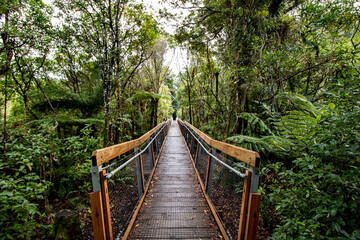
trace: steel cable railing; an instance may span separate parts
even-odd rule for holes
[[[92,164],[93,188],[94,192],[90,194],[94,235],[96,239],[99,238],[105,234],[107,238],[120,239],[124,233],[137,206],[145,191],[159,155],[171,122],[167,121],[136,140],[125,143],[108,148],[95,151],[93,154],[94,160]]]
[[[217,149],[211,146],[212,139],[208,137],[192,126],[179,120],[180,129],[186,143],[205,192],[209,199],[226,232],[229,239],[240,239],[249,238],[250,234],[245,235],[245,220],[240,224],[242,216],[247,214],[248,210],[250,189],[250,176],[256,176],[258,168],[253,166],[247,167],[238,164],[234,164],[234,157],[228,155],[224,152]],[[233,147],[237,152],[243,149]],[[226,145],[226,149],[232,149],[230,145]],[[256,179],[253,180],[254,184],[257,183]],[[204,140],[202,136],[207,139]]]

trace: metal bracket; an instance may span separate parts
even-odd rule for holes
[[[101,166],[92,166],[91,168],[92,182],[93,188],[93,192],[101,192],[101,183],[100,176]]]
[[[252,172],[251,176],[251,180],[250,193],[257,193],[259,186],[259,179],[260,169],[261,168],[257,167],[250,166],[250,171]]]

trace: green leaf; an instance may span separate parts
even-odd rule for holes
[[[335,104],[333,103],[329,103],[328,106],[331,110],[334,110],[335,108]]]

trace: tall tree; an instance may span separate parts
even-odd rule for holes
[[[77,31],[76,39],[89,54],[97,59],[100,65],[101,71],[101,77],[103,84],[105,127],[105,138],[104,145],[107,146],[113,143],[113,132],[115,113],[111,106],[113,91],[112,87],[114,81],[121,83],[123,79],[128,79],[130,75],[134,74],[135,70],[145,58],[148,48],[152,45],[154,40],[157,36],[157,25],[154,19],[145,10],[142,4],[138,4],[133,1],[109,0],[111,1],[58,1],[57,4],[67,16],[68,23],[72,25]],[[122,85],[126,83],[116,84],[119,89]],[[121,109],[121,103],[118,103],[118,108]],[[117,94],[122,94],[120,89]]]
[[[169,66],[166,66],[165,60],[165,56],[167,49],[167,43],[165,39],[159,39],[156,43],[152,48],[150,54],[150,58],[142,65],[140,74],[144,76],[149,82],[149,90],[156,94],[161,94],[160,91],[161,86],[163,85],[170,74],[170,70]],[[151,116],[150,119],[150,123],[151,127],[155,127],[157,125],[158,115],[158,110],[159,98],[152,98],[151,102],[152,106]]]
[[[4,74],[5,76],[6,87],[2,90],[6,96],[5,107],[7,103],[9,86],[14,85],[9,83],[12,77],[19,67],[18,62],[14,62],[14,56],[22,56],[37,55],[43,57],[47,55],[51,39],[49,39],[49,33],[51,30],[51,24],[49,18],[52,9],[40,0],[32,1],[6,1],[8,0],[2,2],[0,9],[0,33],[1,37],[0,46],[0,76],[2,79]],[[27,95],[31,84],[29,78],[23,80],[27,83],[21,89],[25,105],[27,105],[28,100]],[[6,120],[4,122],[4,147],[6,144]],[[16,84],[20,82],[15,81]],[[6,112],[4,117],[6,118]]]

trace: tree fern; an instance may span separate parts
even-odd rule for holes
[[[241,135],[237,135],[226,139],[227,141],[237,146],[241,147],[261,153],[266,156],[270,153],[275,155],[278,158],[284,159],[290,156],[293,144],[290,140],[277,136],[273,135],[265,136],[260,138],[256,137],[247,136]]]
[[[70,109],[74,110],[78,110],[81,114],[80,118],[89,118],[100,111],[103,107],[103,97],[102,88],[100,87],[84,90],[82,93],[78,94],[70,92],[65,89],[58,87],[46,87],[44,89],[53,106],[58,110],[62,109],[66,111]],[[30,93],[32,99],[37,99],[33,105],[32,103],[32,108],[39,111],[44,111],[48,108],[48,104],[45,100],[42,94],[39,90],[35,90]]]
[[[155,99],[159,99],[163,97],[162,95],[151,92],[146,91],[142,90],[138,91],[135,91],[135,94],[127,101],[139,101]]]
[[[251,136],[255,136],[272,135],[272,133],[271,129],[256,115],[257,114],[244,112],[239,115],[238,118],[245,120],[247,124],[246,123],[245,130],[245,134]]]
[[[227,138],[227,141],[237,146],[252,150],[259,152],[263,152],[268,151],[272,148],[271,147],[268,142],[264,141],[262,138],[247,136],[243,135],[238,135],[234,136]]]
[[[98,124],[102,125],[104,124],[104,120],[103,117],[96,118],[98,117],[96,116],[95,116],[92,118],[79,118],[66,115],[59,115],[57,118],[57,120],[60,126],[78,126],[79,124],[83,125],[90,124],[94,124],[94,125]],[[50,124],[53,122],[53,118],[44,118],[42,119],[29,121],[27,124],[31,126],[35,126],[40,125],[45,123]]]
[[[316,118],[311,116],[308,114],[302,111],[289,111],[287,115],[283,116],[278,123],[279,129],[284,135],[289,135],[295,137],[300,137],[300,138],[306,134],[307,134],[310,127],[315,125],[316,123]]]
[[[269,127],[258,117],[253,113],[243,113],[238,116],[242,119],[246,121],[246,129],[245,133],[248,135],[237,135],[227,138],[226,140],[231,143],[235,145],[261,153],[266,156],[270,154],[274,154],[278,158],[285,159],[283,158],[289,157],[293,145],[291,141],[285,138],[275,135]]]

